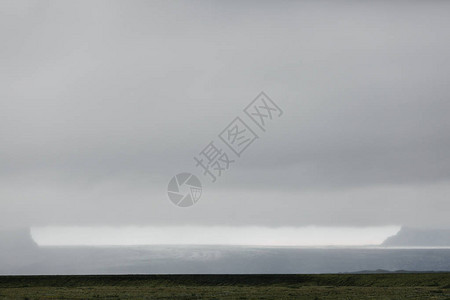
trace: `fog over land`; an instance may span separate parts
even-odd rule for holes
[[[450,1],[194,1],[4,1],[0,4],[0,175],[0,274],[34,273],[219,272],[348,272],[373,269],[430,271],[450,270],[449,249],[381,249],[385,247],[447,247],[450,234],[450,81]],[[184,172],[195,174],[202,183],[201,199],[191,207],[179,208],[168,199],[167,187],[173,175]],[[214,183],[193,160],[212,140],[235,161]],[[238,116],[259,136],[239,158],[217,136]],[[244,114],[244,109],[263,90],[284,112],[269,122],[264,132]],[[138,247],[90,247],[109,244],[132,246],[135,233],[127,234],[127,228],[153,228],[157,235],[142,237]],[[373,249],[322,249],[282,248],[277,246],[348,245],[377,246]],[[30,236],[30,229],[35,230],[35,241],[48,241],[39,246]],[[360,234],[366,228],[375,228],[369,235]],[[52,247],[82,244],[87,247]],[[314,235],[307,228],[320,228]],[[192,240],[201,241],[192,247]]]

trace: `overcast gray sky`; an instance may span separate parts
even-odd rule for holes
[[[0,155],[0,227],[59,225],[159,225],[350,226],[401,225],[450,228],[450,192],[450,60],[450,3],[442,1],[332,1],[183,1],[2,1],[0,5]],[[284,111],[283,116],[274,121],[218,181],[211,184],[196,166],[193,157],[222,131],[260,91],[265,91]],[[167,184],[172,176],[183,171],[195,173],[204,185],[203,195],[196,205],[185,209],[174,206],[167,198]]]

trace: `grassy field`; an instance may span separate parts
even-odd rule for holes
[[[119,299],[422,299],[450,299],[450,273],[426,273],[410,274],[334,274],[312,275],[165,275],[69,276],[0,276],[0,299],[84,299],[88,298]]]

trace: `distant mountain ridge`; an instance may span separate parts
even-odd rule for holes
[[[16,251],[19,250],[23,251],[28,250],[34,250],[38,248],[38,246],[33,239],[30,232],[30,228],[18,228],[20,229],[4,230],[6,229],[0,230],[0,250],[12,250]]]
[[[446,229],[418,229],[414,228],[402,227],[400,231],[395,235],[388,238],[381,244],[382,246],[401,247],[450,247],[450,230]]]
[[[0,274],[7,274],[11,273],[22,274],[26,274],[29,266],[35,263],[39,258],[39,246],[34,241],[28,228],[19,228],[17,229],[0,229]]]

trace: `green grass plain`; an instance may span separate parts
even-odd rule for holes
[[[391,274],[331,274],[309,275],[122,275],[58,276],[0,276],[0,299],[317,299],[445,299],[450,300],[450,273],[419,273]]]

